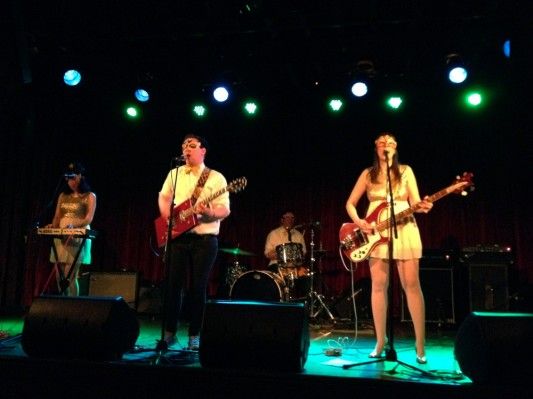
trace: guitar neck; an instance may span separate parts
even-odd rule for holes
[[[428,197],[427,201],[431,202],[435,202],[440,199],[456,190],[458,185],[452,185],[433,194]],[[415,212],[416,208],[416,204],[412,206],[394,215],[399,222],[406,218],[410,216]],[[385,230],[389,228],[391,223],[391,218],[389,218],[379,223],[375,226],[377,231],[381,231]]]
[[[214,199],[221,195],[227,191],[228,191],[228,186],[225,187],[217,191],[201,201],[199,202],[205,205],[206,205]],[[180,217],[185,218],[190,217],[194,212],[194,207],[191,207],[187,209],[182,211]]]

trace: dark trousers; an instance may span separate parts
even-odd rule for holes
[[[165,330],[173,333],[177,331],[180,318],[182,312],[185,290],[189,288],[190,300],[190,322],[188,332],[190,336],[199,335],[201,327],[206,298],[209,275],[215,261],[218,250],[218,238],[214,235],[199,235],[190,233],[181,235],[170,243],[170,260],[166,281],[165,308]]]

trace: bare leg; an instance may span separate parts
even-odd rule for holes
[[[407,299],[407,304],[413,323],[415,335],[415,344],[417,356],[421,357],[425,355],[425,304],[419,278],[419,263],[418,259],[397,261],[400,280]]]
[[[388,262],[382,259],[372,258],[369,260],[372,284],[371,297],[371,304],[375,330],[376,340],[376,345],[374,351],[369,355],[372,357],[380,356],[386,343],[386,329],[387,315],[388,297],[389,271]]]

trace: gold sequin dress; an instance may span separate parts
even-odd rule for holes
[[[393,239],[393,259],[407,260],[410,259],[419,259],[422,255],[422,244],[419,230],[414,215],[412,215],[403,220],[397,220],[397,226],[398,238]],[[414,179],[414,175],[411,168],[406,165],[402,165],[401,181],[397,184],[393,186],[394,212],[396,215],[400,212],[410,207],[408,200],[407,184],[410,179]],[[369,201],[369,205],[366,216],[370,215],[378,206],[389,199],[389,191],[384,178],[383,181],[373,185],[369,180],[367,183],[367,197]],[[370,257],[384,259],[388,259],[388,241],[383,244],[378,246],[370,253]],[[390,207],[388,206],[381,211],[377,221],[384,221],[390,217]],[[388,229],[381,232],[381,236],[389,236]]]
[[[61,194],[58,200],[61,214],[59,228],[66,228],[70,225],[78,226],[80,220],[84,219],[88,209],[89,203],[88,204],[90,193],[85,193],[80,195],[68,194]],[[54,245],[57,251],[58,259],[60,263],[72,264],[82,242],[82,238],[71,236],[60,239],[54,238]],[[78,263],[87,264],[91,264],[91,239],[86,239],[84,244],[79,254]],[[56,263],[53,247],[50,254],[50,262]],[[89,225],[83,227],[90,229]]]

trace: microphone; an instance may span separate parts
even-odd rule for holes
[[[178,163],[182,163],[186,162],[186,159],[184,155],[179,155],[181,156],[174,157],[173,160],[174,162]]]
[[[73,178],[77,175],[74,173],[66,173],[62,176],[65,178]]]
[[[384,152],[385,157],[388,158],[389,152],[390,151],[386,150]]]

